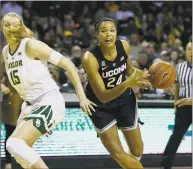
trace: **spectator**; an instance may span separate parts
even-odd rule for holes
[[[95,16],[95,20],[97,20],[102,17],[108,17],[114,19],[116,18],[116,12],[120,11],[117,9],[119,9],[118,5],[113,2],[109,1],[105,1],[104,3],[104,7],[99,9]]]
[[[168,44],[166,42],[162,42],[160,46],[161,51],[167,51],[168,49]]]
[[[142,69],[149,69],[149,65],[150,66],[148,62],[148,55],[146,53],[142,52],[141,51],[138,55],[137,60],[139,64],[139,68]]]
[[[170,57],[169,52],[164,50],[164,52],[163,50],[160,54],[160,56],[163,61],[170,62]]]
[[[74,63],[77,68],[80,68],[81,66],[81,60],[82,56],[83,52],[82,54],[82,48],[81,50],[80,46],[73,46],[72,49],[71,57],[71,61]]]
[[[63,69],[60,68],[50,63],[48,63],[48,67],[49,71],[52,76],[52,77],[60,88],[61,88],[61,86],[67,83],[67,78],[63,70]]]
[[[180,39],[176,39],[175,38],[174,43],[172,47],[172,50],[174,50],[178,52],[183,52],[184,50],[182,46],[181,40]]]
[[[78,72],[81,80],[82,84],[86,84],[85,83],[87,80],[87,76],[84,69],[82,68],[80,68]]]
[[[140,47],[141,49],[140,45],[139,36],[138,34],[132,34],[130,38],[130,52],[131,56],[134,56],[130,58],[133,59],[135,59],[138,55],[140,51]]]
[[[168,61],[175,66],[184,61],[184,44],[186,44],[192,32],[192,18],[191,13],[192,9],[191,2],[184,2],[182,5],[177,2],[145,2],[147,3],[139,2],[120,2],[116,1],[94,2],[47,2],[46,4],[41,2],[2,2],[2,13],[11,9],[19,14],[23,14],[23,18],[26,25],[30,27],[40,40],[45,41],[50,46],[62,52],[66,55],[71,56],[73,46],[79,46],[81,51],[96,45],[97,41],[94,24],[93,26],[94,20],[102,16],[107,16],[116,19],[118,30],[118,37],[125,40],[130,41],[130,56],[133,60],[132,62],[141,68],[147,68],[154,62],[162,60]],[[73,56],[72,58],[78,69],[81,67],[80,59],[78,59]],[[1,34],[1,43],[5,45],[4,37]],[[63,71],[61,76],[67,77]],[[148,55],[148,60],[146,64],[146,55]],[[162,53],[168,51],[167,55]],[[64,80],[65,85],[68,80]]]
[[[146,52],[148,56],[148,63],[150,66],[155,58],[159,58],[159,56],[155,51],[154,45],[150,43],[149,42],[149,46],[148,44]]]
[[[162,59],[160,58],[156,58],[154,59],[152,64],[162,61]]]
[[[93,24],[89,25],[90,26],[84,28],[83,32],[81,34],[81,38],[83,41],[83,48],[88,48],[94,44],[96,43],[96,35],[95,28],[94,24]]]
[[[178,57],[178,52],[176,51],[172,51],[170,55],[171,61],[172,64],[175,65],[176,65]]]
[[[47,33],[46,31],[43,38],[43,42],[44,42],[51,47],[54,48],[54,42],[52,38],[51,31],[47,31]]]
[[[129,3],[127,2],[121,2],[120,6],[121,10],[116,13],[116,17],[118,30],[119,35],[124,37],[125,36],[129,36],[133,33],[137,33],[138,31],[137,27],[135,23],[135,15],[132,10],[129,9]]]
[[[21,16],[22,16],[23,12],[23,10],[21,6],[16,3],[18,2],[13,1],[11,2],[7,2],[3,4],[2,9],[2,16],[3,16],[8,13],[10,12],[14,12]]]
[[[23,14],[23,20],[26,26],[31,27],[32,18],[32,14],[31,16],[30,13],[28,9],[24,9]]]

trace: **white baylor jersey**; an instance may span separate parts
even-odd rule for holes
[[[9,80],[12,85],[18,92],[23,100],[28,102],[33,103],[43,96],[46,93],[53,90],[59,90],[59,88],[53,79],[47,67],[47,63],[46,61],[34,60],[30,58],[26,55],[25,50],[26,42],[30,39],[28,38],[24,38],[21,42],[19,46],[13,55],[10,54],[8,45],[4,47],[3,51],[5,55],[4,54],[5,67]]]

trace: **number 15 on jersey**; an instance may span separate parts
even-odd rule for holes
[[[18,75],[18,70],[14,70],[10,72],[10,76],[12,81],[14,85],[17,85],[21,83],[21,82]]]

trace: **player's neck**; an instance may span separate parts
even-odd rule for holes
[[[7,40],[7,42],[8,42],[11,53],[14,53],[15,51],[18,47],[21,41],[22,40],[17,41],[19,40],[14,40],[10,39],[12,40]]]
[[[113,55],[114,51],[116,51],[116,45],[114,45],[110,47],[104,47],[100,46],[100,48],[104,56],[109,56]]]

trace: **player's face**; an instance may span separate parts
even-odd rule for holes
[[[117,36],[117,31],[114,23],[110,21],[105,21],[101,23],[99,27],[98,34],[99,43],[105,46],[109,46],[108,47],[115,45],[115,43]]]
[[[15,38],[21,34],[19,33],[22,25],[20,19],[18,17],[12,16],[7,16],[5,17],[4,17],[2,25],[2,29],[4,34],[6,38],[6,39],[10,39],[14,37]]]
[[[187,44],[186,49],[186,56],[189,63],[192,64],[192,43],[191,42]]]

